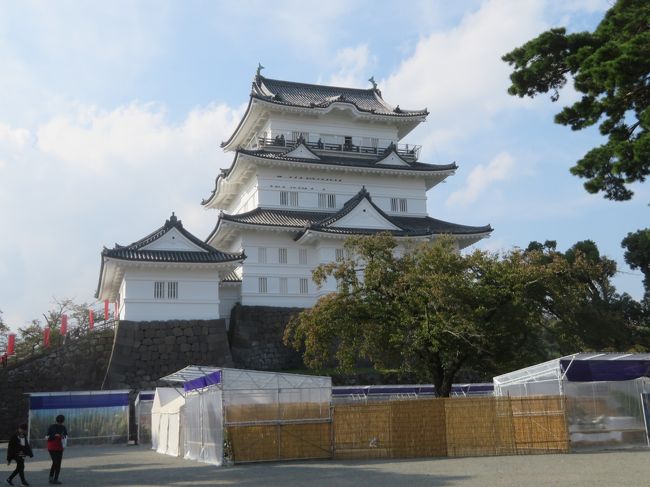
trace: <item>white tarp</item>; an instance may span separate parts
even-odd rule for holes
[[[187,395],[184,412],[184,424],[185,458],[215,465],[222,465],[223,459],[223,432],[222,391],[216,387],[208,387],[208,388],[192,392]]]
[[[175,456],[181,456],[182,452],[182,433],[181,420],[185,403],[185,398],[181,390],[173,388],[157,388],[152,407],[151,420],[152,436],[152,448],[159,453]]]

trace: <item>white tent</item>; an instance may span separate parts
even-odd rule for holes
[[[157,388],[155,394],[151,412],[152,448],[159,453],[166,454],[173,456],[182,456],[183,451],[182,424],[183,409],[185,404],[185,398],[182,391],[174,388]]]
[[[187,392],[184,413],[184,432],[183,430],[185,453],[184,458],[214,465],[223,465],[223,425],[222,392],[219,388],[212,386]]]
[[[280,434],[282,425],[306,423],[330,423],[331,378],[327,377],[199,366],[189,366],[159,380],[171,383],[183,384],[185,401],[182,413],[183,420],[184,458],[221,466],[227,454],[224,450],[224,429],[231,427],[254,428],[258,425],[277,425],[276,434]],[[266,460],[288,458],[281,455],[281,438],[277,437],[278,456]],[[159,430],[164,430],[162,415]],[[312,440],[305,438],[306,445]],[[309,457],[298,458],[320,458],[323,456]],[[152,426],[156,420],[152,415]],[[253,442],[258,441],[253,434]],[[157,451],[165,453],[159,447]]]
[[[155,394],[154,389],[149,391],[140,391],[137,396],[135,402],[135,415],[137,435],[137,444],[147,444],[151,443],[151,411]]]
[[[637,447],[650,445],[650,411],[646,411],[644,403],[650,396],[650,354],[616,353],[594,353],[577,353],[494,377],[494,392],[496,396],[562,395],[566,401],[566,414],[572,449],[617,448]]]

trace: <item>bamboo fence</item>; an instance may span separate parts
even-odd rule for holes
[[[565,453],[569,451],[569,438],[567,430],[565,400],[557,395],[519,398],[500,397],[420,399],[338,405],[333,407],[331,418],[313,404],[296,404],[280,408],[276,405],[274,415],[268,407],[238,407],[227,410],[228,424],[228,435],[235,463],[244,462],[314,458],[358,459],[483,456],[549,453]],[[242,423],[233,424],[235,418]]]

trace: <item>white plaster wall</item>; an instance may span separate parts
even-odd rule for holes
[[[250,177],[241,189],[239,194],[232,202],[226,210],[227,213],[232,214],[237,214],[253,210],[258,204],[257,177]]]
[[[226,328],[229,329],[230,319],[231,312],[236,303],[241,302],[241,285],[234,283],[222,283],[219,288],[219,294],[220,300],[219,307],[220,317],[224,318],[226,322]]]
[[[311,278],[311,271],[318,263],[318,254],[312,246],[302,246],[293,241],[294,234],[289,232],[251,231],[244,231],[242,235],[242,246],[248,257],[243,263],[242,274],[241,301],[243,305],[259,305],[285,307],[306,307],[314,304],[319,294],[314,283]],[[259,293],[259,277],[267,277],[267,293],[263,294]],[[279,248],[287,248],[287,264],[279,264]],[[300,294],[300,278],[308,278],[308,294]],[[302,266],[299,262],[299,251],[302,247],[307,250],[307,264]],[[266,248],[267,263],[259,263],[259,247]],[[280,277],[287,278],[287,294],[280,294]]]
[[[301,116],[284,113],[272,113],[264,127],[258,132],[261,136],[265,132],[269,133],[284,132],[289,134],[293,131],[299,131],[314,134],[327,134],[343,136],[364,137],[398,141],[398,131],[397,126],[388,123],[367,121],[355,119],[349,110],[341,109],[335,109],[328,113],[320,116]]]
[[[121,313],[121,319],[140,321],[145,320],[200,319],[216,319],[220,317],[219,308],[219,273],[215,270],[183,270],[172,268],[166,269],[130,269],[125,272],[124,279],[124,294],[122,298],[123,306]],[[178,282],[178,299],[154,299],[154,285],[156,281],[173,281]]]
[[[421,178],[410,176],[371,175],[365,174],[345,173],[338,171],[312,170],[259,167],[257,174],[258,205],[262,207],[277,208],[287,208],[280,205],[280,191],[297,191],[299,195],[299,208],[312,211],[318,211],[318,193],[336,193],[336,204],[339,209],[365,186],[377,206],[387,213],[399,216],[426,216],[426,184]],[[404,198],[408,200],[408,209],[407,213],[391,212],[390,198]]]
[[[124,297],[126,294],[126,281],[123,279],[121,283],[118,296],[119,300],[119,304],[118,313],[119,319],[125,319],[125,308]]]
[[[149,244],[143,247],[143,249],[152,250],[162,250],[185,251],[198,251],[205,252],[205,250],[199,247],[188,239],[179,231],[175,227],[160,238]]]

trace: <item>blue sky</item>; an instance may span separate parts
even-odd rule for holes
[[[527,101],[507,96],[509,69],[500,56],[551,26],[565,25],[572,31],[594,28],[610,4],[607,0],[368,1],[213,1],[13,2],[0,0],[0,212],[4,238],[0,238],[0,310],[14,329],[47,310],[55,297],[92,301],[97,281],[102,247],[130,243],[160,226],[173,210],[198,237],[206,237],[218,215],[199,206],[202,198],[210,194],[218,169],[229,165],[232,156],[222,153],[218,144],[227,138],[243,112],[257,63],[262,62],[266,77],[364,87],[372,74],[389,103],[407,108],[427,107],[432,115],[404,141],[423,145],[422,162],[459,164],[458,173],[429,192],[429,213],[435,217],[469,225],[493,224],[495,234],[479,246],[494,251],[526,246],[530,240],[555,239],[562,250],[579,240],[594,239],[603,253],[619,262],[618,288],[640,298],[642,276],[625,266],[619,241],[629,232],[647,226],[650,185],[637,185],[634,200],[618,204],[584,192],[581,180],[568,174],[569,167],[601,139],[596,129],[576,133],[553,123],[553,114],[577,96],[569,87],[556,104],[545,97]]]

